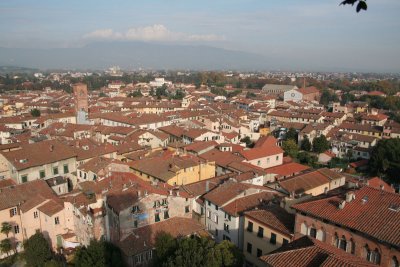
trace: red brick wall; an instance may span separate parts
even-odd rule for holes
[[[75,100],[75,107],[76,111],[84,110],[84,111],[88,112],[88,96],[87,85],[85,84],[74,84],[73,87],[74,96]]]
[[[325,233],[325,238],[324,242],[333,246],[335,242],[335,232],[340,239],[343,236],[345,236],[348,242],[351,238],[355,244],[355,255],[366,260],[366,256],[364,248],[367,244],[371,251],[377,248],[381,255],[381,262],[380,266],[391,267],[391,260],[393,256],[396,256],[399,261],[400,259],[400,252],[385,245],[363,236],[337,226],[326,223],[314,218],[305,216],[298,213],[296,214],[295,231],[295,239],[296,239],[302,236],[301,231],[301,224],[304,223],[309,227],[312,226],[317,229],[323,229]],[[392,229],[395,231],[397,229]]]

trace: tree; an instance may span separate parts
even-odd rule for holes
[[[248,91],[246,94],[246,98],[249,99],[257,97],[255,96],[257,95],[252,92]]]
[[[296,158],[299,150],[298,147],[298,146],[294,140],[292,139],[288,139],[282,143],[282,147],[286,154],[293,158]]]
[[[44,266],[46,262],[52,259],[52,253],[49,245],[47,241],[44,237],[43,234],[38,232],[30,237],[25,243],[24,246],[24,257],[26,261],[27,265],[27,266],[38,267]]]
[[[362,10],[367,10],[367,5],[366,0],[345,0],[339,5],[350,5],[354,6],[355,3],[357,3],[356,9],[357,13]]]
[[[140,90],[139,89],[137,90],[136,91],[129,94],[128,93],[128,97],[139,97],[143,96]]]
[[[318,159],[317,158],[317,157],[307,152],[300,152],[297,157],[299,163],[308,165],[313,167],[315,166]]]
[[[166,266],[175,267],[194,266],[217,267],[222,266],[231,267],[242,266],[243,262],[243,255],[240,250],[236,248],[234,244],[228,241],[224,241],[217,245],[214,241],[204,237],[188,237],[177,239],[175,239],[170,235],[166,233],[161,233],[156,237],[155,250],[155,257],[154,266]]]
[[[40,110],[39,110],[35,108],[31,110],[30,114],[34,117],[40,117],[41,114]]]
[[[107,97],[107,96],[104,92],[100,92],[99,95],[99,97]]]
[[[321,153],[324,152],[329,149],[330,145],[328,141],[324,135],[320,135],[319,137],[314,138],[313,143],[313,151],[317,153]]]
[[[3,239],[0,243],[0,250],[2,253],[6,253],[8,257],[10,250],[11,252],[12,246],[10,239],[6,238],[7,239]]]
[[[6,235],[8,239],[9,236],[10,231],[11,233],[12,228],[11,224],[7,222],[3,222],[1,228],[0,232]]]
[[[81,247],[76,251],[74,261],[76,267],[93,267],[124,266],[121,252],[119,248],[108,242],[103,241],[91,240],[89,246],[85,247]]]
[[[386,177],[390,182],[395,183],[400,183],[399,175],[400,167],[400,139],[381,139],[378,143],[373,149],[371,153],[371,157],[369,163],[369,171],[371,175],[382,175]]]
[[[307,135],[305,135],[301,143],[301,150],[307,151],[311,151],[312,146],[310,140],[309,140]]]
[[[175,95],[173,97],[174,99],[181,100],[185,97],[185,93],[180,89],[178,89],[175,93]]]
[[[155,242],[155,250],[154,265],[156,266],[160,266],[165,262],[166,262],[168,258],[176,249],[177,244],[176,241],[171,235],[164,232],[160,232],[156,237]]]
[[[216,246],[216,250],[220,252],[222,263],[220,266],[229,266],[236,267],[243,266],[243,255],[241,251],[231,242],[224,240]]]
[[[255,145],[254,144],[251,140],[249,136],[247,136],[245,137],[241,139],[240,138],[240,142],[246,143],[246,147],[251,148]]]
[[[298,138],[298,134],[296,130],[292,127],[290,127],[285,136],[286,141],[287,140],[291,139],[295,141],[297,145]]]

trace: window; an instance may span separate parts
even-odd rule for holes
[[[35,219],[38,218],[38,211],[34,211],[34,213],[33,214]]]
[[[225,223],[224,224],[224,230],[229,233],[229,225]]]
[[[223,240],[231,241],[231,240],[229,236],[223,235]]]
[[[288,240],[284,238],[283,239],[283,245],[284,245],[288,244]]]
[[[17,208],[14,208],[10,209],[10,217],[16,216],[17,214]]]
[[[258,167],[259,166],[261,165],[261,161],[259,159],[257,162]]]
[[[218,223],[218,217],[215,213],[214,216],[214,220],[212,220],[216,223]]]
[[[164,212],[164,219],[168,219],[169,217],[169,211],[167,210],[165,211]]]
[[[140,211],[140,209],[138,205],[136,205],[132,207],[132,213],[136,213]]]
[[[134,222],[134,227],[137,228],[138,226],[138,221],[136,219]]]
[[[248,223],[247,230],[249,232],[253,232],[253,223],[249,221]]]
[[[61,222],[59,222],[59,217],[55,217],[55,225],[57,225]]]
[[[262,255],[262,250],[261,249],[257,249],[257,257],[261,257]]]
[[[185,213],[189,213],[190,211],[190,207],[189,206],[185,206]]]
[[[14,228],[15,235],[16,233],[17,235],[20,231],[19,225],[15,225]]]
[[[211,214],[210,210],[207,210],[207,218],[211,219]]]
[[[27,175],[23,175],[22,177],[21,175],[21,179],[22,183],[26,183],[28,179],[27,180]]]
[[[215,205],[215,209],[218,210],[219,209],[218,205]]]
[[[69,173],[69,169],[68,164],[66,164],[63,166],[64,174],[65,174]]]
[[[215,236],[218,237],[218,229],[215,229]]]
[[[251,254],[252,252],[252,244],[251,243],[247,243],[247,252]]]
[[[209,200],[208,202],[208,206],[211,206],[211,202]]]
[[[41,170],[40,172],[39,170],[39,175],[41,179],[45,178],[45,170]]]
[[[155,216],[155,222],[159,222],[160,220],[160,218],[159,213],[156,213]]]
[[[259,227],[258,230],[257,236],[261,238],[263,238],[264,229],[261,227]]]
[[[380,264],[380,259],[381,257],[379,251],[376,249],[372,251],[367,247],[366,248],[367,255],[366,259],[371,262],[375,264]]]
[[[397,256],[393,256],[391,260],[391,264],[390,267],[399,267],[400,265],[399,266],[399,262],[396,257]]]
[[[269,164],[270,160],[270,158],[267,158],[267,164]]]
[[[316,236],[317,232],[315,228],[310,228],[310,232],[309,235],[314,238],[316,238]]]
[[[276,161],[280,160],[279,159],[279,156],[276,156]]]
[[[54,175],[58,175],[58,167],[53,167],[53,173]]]
[[[270,243],[272,244],[276,244],[276,234],[275,233],[271,233]]]

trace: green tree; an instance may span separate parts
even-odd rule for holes
[[[107,97],[107,96],[104,92],[100,92],[99,95],[99,97]]]
[[[309,140],[307,135],[305,135],[301,143],[301,150],[307,151],[311,151],[312,146],[310,140]]]
[[[300,152],[297,157],[299,163],[308,165],[313,167],[317,166],[316,165],[317,160],[318,160],[316,156],[312,155],[311,153],[305,152]]]
[[[400,183],[399,173],[400,169],[400,139],[381,139],[378,143],[373,149],[371,153],[371,157],[369,163],[369,171],[371,175],[382,175],[386,177],[390,182],[395,183]]]
[[[299,151],[298,146],[295,141],[296,140],[290,139],[283,141],[282,145],[282,149],[284,150],[286,154],[293,158],[296,158]]]
[[[156,266],[160,266],[165,262],[166,262],[168,258],[176,249],[177,245],[176,241],[171,235],[164,232],[160,232],[162,233],[157,234],[155,241],[155,250],[154,265]]]
[[[243,255],[241,251],[231,242],[224,240],[216,246],[216,250],[220,252],[222,263],[220,266],[232,267],[236,267],[243,266]]]
[[[329,149],[330,145],[328,141],[324,135],[320,135],[320,136],[313,139],[313,151],[317,153],[321,153]]]
[[[8,257],[10,251],[12,250],[12,245],[10,239],[6,238],[7,239],[3,239],[0,243],[0,250],[2,253],[6,253]]]
[[[89,246],[83,247],[78,248],[75,254],[74,262],[76,267],[103,267],[120,266],[124,266],[121,253],[119,248],[108,242],[103,241],[91,240]]]
[[[249,136],[247,136],[245,137],[241,139],[240,138],[240,142],[246,143],[246,147],[251,148],[255,145],[254,144],[251,140]]]
[[[249,99],[257,97],[255,96],[257,95],[251,92],[249,90],[246,94],[246,98]]]
[[[175,95],[173,97],[174,99],[181,100],[185,97],[185,93],[180,89],[178,89],[175,93]]]
[[[40,117],[41,113],[40,110],[39,110],[35,108],[31,110],[30,113],[33,117]]]
[[[3,222],[1,228],[0,232],[6,235],[8,239],[9,236],[10,231],[11,233],[12,228],[11,224],[7,222]]]
[[[129,94],[128,93],[128,97],[139,97],[143,96],[140,90],[139,89],[137,90],[136,91]]]
[[[164,233],[160,233],[156,239],[155,250],[155,256],[154,266],[183,267],[189,266],[208,267],[217,267],[222,266],[231,267],[242,266],[243,262],[243,255],[240,250],[235,247],[235,245],[228,241],[224,241],[219,244],[217,244],[213,241],[207,238],[193,237],[187,237],[178,239],[174,239],[171,235]]]
[[[295,141],[297,145],[298,138],[298,134],[297,131],[293,128],[292,127],[290,128],[289,129],[286,134],[285,137],[286,140],[290,140],[291,139]]]
[[[52,253],[49,245],[47,241],[44,237],[42,233],[37,233],[33,235],[29,238],[29,239],[25,241],[24,248],[24,257],[28,266],[37,267],[35,266],[40,267],[44,266],[46,262],[52,259]]]

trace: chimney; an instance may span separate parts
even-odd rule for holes
[[[209,181],[206,181],[206,192],[209,192],[210,188],[209,190]]]
[[[351,201],[355,199],[355,196],[354,191],[349,191],[345,194],[346,202],[350,203]]]
[[[343,200],[339,202],[339,206],[338,207],[339,209],[343,209],[345,206],[346,201]]]

